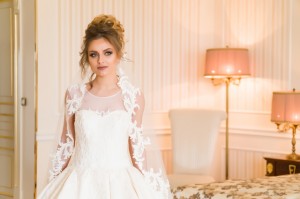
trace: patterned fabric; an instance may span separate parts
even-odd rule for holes
[[[265,177],[248,180],[229,180],[222,182],[218,182],[206,184],[199,184],[183,186],[172,189],[173,198],[176,199],[241,199],[293,199],[291,198],[300,199],[300,174],[296,174],[294,175],[288,175],[269,177]]]

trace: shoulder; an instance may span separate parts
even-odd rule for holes
[[[141,95],[141,90],[137,87],[136,87],[129,81],[127,76],[121,76],[119,80],[118,85],[121,89],[123,94],[128,95],[131,99],[135,99],[137,96]]]
[[[71,93],[74,92],[84,92],[85,89],[87,85],[86,84],[82,84],[76,83],[78,84],[73,84],[68,87],[67,90],[67,91]]]
[[[75,113],[79,108],[81,104],[81,102],[85,94],[86,90],[86,85],[84,84],[74,84],[70,86],[69,86],[67,90],[66,89],[65,98],[65,102],[67,109],[68,114],[70,115]]]
[[[73,84],[69,86],[66,91],[66,98],[77,98],[83,96],[86,90],[86,85],[84,84]]]
[[[137,110],[139,109],[143,109],[144,107],[145,100],[144,99],[144,95],[140,88],[139,88],[135,86],[129,81],[127,76],[121,76],[119,80],[118,84],[122,91],[123,97],[124,95],[124,104],[127,110],[132,113]]]

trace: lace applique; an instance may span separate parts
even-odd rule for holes
[[[66,125],[66,132],[63,132],[62,137],[58,144],[56,151],[54,155],[52,155],[52,169],[48,172],[50,172],[50,176],[49,178],[50,182],[52,180],[62,172],[63,168],[69,159],[72,155],[74,147],[74,140],[71,132],[69,126],[68,121],[68,117],[69,117],[73,114],[80,108],[82,99],[85,93],[85,86],[84,84],[80,85],[78,84],[74,84],[76,85],[73,85],[68,88],[68,92],[66,98],[66,110],[67,114],[65,119]]]
[[[83,84],[84,85],[74,84],[76,85],[72,85],[68,90],[69,94],[72,95],[72,94],[74,95],[71,97],[67,97],[66,103],[68,114],[70,115],[76,112],[80,107],[81,101],[83,97],[85,92],[85,87],[87,87]],[[76,92],[73,94],[74,90]],[[78,92],[79,90],[79,94]]]
[[[132,121],[130,128],[129,136],[132,141],[133,153],[133,157],[140,170],[141,170],[145,178],[145,181],[151,186],[153,190],[159,194],[160,198],[165,199],[170,197],[169,190],[170,188],[168,180],[164,180],[162,171],[161,169],[156,173],[153,168],[148,169],[150,170],[145,170],[143,163],[145,159],[143,156],[145,151],[145,146],[151,144],[149,138],[144,138],[142,134],[143,129],[138,127],[136,121]],[[125,108],[130,115],[135,115],[135,109],[140,108],[136,101],[136,97],[139,93],[140,96],[140,90],[134,87],[128,80],[128,76],[121,76],[118,84],[121,88],[124,100],[124,104]]]
[[[135,114],[134,109],[139,108],[138,104],[136,104],[136,96],[141,93],[139,89],[134,87],[128,80],[128,77],[126,76],[121,76],[119,80],[118,85],[121,89],[122,91],[124,103],[125,108],[130,115],[134,115]]]
[[[136,122],[135,122],[131,124],[131,132],[129,135],[133,143],[133,157],[135,160],[140,170],[143,170],[143,163],[144,159],[143,156],[145,148],[145,146],[151,144],[149,138],[144,138],[142,134],[142,128],[138,128],[136,124]]]
[[[55,154],[55,155],[52,156],[52,170],[50,170],[50,176],[49,180],[51,181],[52,180],[62,172],[62,169],[66,162],[71,156],[73,152],[74,141],[70,133],[68,131],[66,134],[66,140],[64,143],[60,141],[58,144],[57,150]]]
[[[132,145],[133,147],[133,157],[140,170],[141,170],[145,178],[146,183],[150,185],[152,189],[158,193],[161,199],[164,199],[169,198],[169,190],[170,188],[168,180],[164,180],[162,176],[162,171],[160,168],[158,172],[155,172],[152,167],[148,170],[145,170],[143,165],[144,159],[143,155],[145,151],[145,146],[151,144],[149,137],[144,138],[142,134],[142,128],[138,128],[136,124],[136,122],[133,122],[131,128],[131,132],[129,135],[133,143]]]
[[[169,194],[168,190],[170,189],[169,183],[163,180],[162,175],[162,171],[160,168],[158,172],[154,172],[152,168],[148,171],[143,171],[143,173],[145,177],[146,181],[151,187],[154,190],[158,193],[161,199],[165,199],[168,198]]]
[[[99,111],[95,110],[94,112],[98,115],[102,117],[107,115],[112,112],[109,110],[103,111]],[[94,110],[90,109],[88,110],[92,111]]]

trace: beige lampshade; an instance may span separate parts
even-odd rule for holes
[[[285,123],[287,122],[295,124],[300,124],[300,92],[296,92],[294,91],[292,92],[273,92],[272,104],[271,121],[277,123]]]
[[[238,77],[248,76],[250,75],[249,60],[248,49],[240,48],[216,48],[214,49],[208,49],[206,52],[206,56],[205,69],[204,76],[210,78]]]

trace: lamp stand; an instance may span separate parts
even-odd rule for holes
[[[240,78],[226,77],[225,78],[219,79],[211,79],[214,85],[218,85],[222,83],[225,83],[226,85],[226,115],[225,134],[225,179],[228,180],[229,178],[229,87],[230,83],[232,83],[236,85],[239,85],[240,81]]]
[[[281,124],[277,124],[277,129],[281,132],[285,132],[290,129],[292,129],[292,142],[291,140],[292,148],[292,153],[286,156],[288,158],[286,159],[294,160],[298,160],[300,159],[300,155],[296,154],[296,150],[295,145],[296,145],[296,141],[295,137],[297,128],[298,128],[299,124],[282,123]]]
[[[228,77],[225,82],[226,86],[226,117],[225,140],[225,179],[228,180],[229,173],[228,169],[229,171],[229,91],[230,77]]]
[[[296,135],[296,130],[298,126],[297,124],[294,124],[291,126],[292,130],[292,142],[291,140],[292,146],[292,153],[287,156],[288,160],[289,159],[295,160],[300,159],[300,156],[294,152],[296,152],[295,146],[296,144],[295,133]]]

